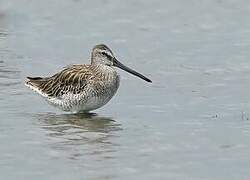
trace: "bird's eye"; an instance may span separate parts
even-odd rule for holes
[[[106,55],[106,53],[105,52],[101,52],[102,55]]]

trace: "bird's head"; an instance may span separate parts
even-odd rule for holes
[[[116,59],[113,53],[109,47],[103,44],[100,44],[95,46],[94,47],[92,51],[91,58],[91,64],[100,64],[110,66],[114,66],[124,70],[148,82],[152,82],[152,81],[141,74],[137,72],[136,71],[131,69],[124,65]]]

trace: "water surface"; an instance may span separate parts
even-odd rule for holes
[[[56,0],[52,1],[10,0],[0,0],[0,175],[0,179],[12,180],[45,179],[51,180],[114,179],[160,179],[181,180],[185,179],[200,180],[222,180],[249,179],[250,153],[250,123],[249,119],[250,99],[249,86],[250,78],[250,37],[250,3],[244,0],[238,1],[229,0],[181,1],[139,0],[135,1],[109,0]],[[150,84],[119,70],[122,80],[118,93],[106,106],[90,114],[82,115],[64,113],[50,106],[40,97],[23,85],[26,76],[42,76],[51,75],[69,64],[88,63],[91,48],[98,43],[106,43],[111,47],[120,61],[144,74],[152,80]]]

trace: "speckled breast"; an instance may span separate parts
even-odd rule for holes
[[[103,81],[99,83],[95,86],[89,87],[88,92],[88,98],[78,105],[80,106],[73,111],[89,111],[97,109],[101,107],[110,101],[110,100],[115,94],[116,93],[119,86],[119,77],[116,73],[115,76],[111,79],[108,81]]]

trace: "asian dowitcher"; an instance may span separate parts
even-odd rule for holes
[[[41,95],[52,105],[61,109],[65,111],[78,112],[86,112],[100,108],[104,105],[113,97],[117,90],[119,86],[120,80],[119,76],[114,67],[120,68],[134,75],[139,77],[148,82],[153,82],[141,74],[127,67],[120,62],[116,59],[113,53],[107,46],[103,44],[99,44],[94,47],[91,54],[91,64],[87,65],[72,65],[64,69],[60,72],[50,77],[27,77],[28,80],[26,81],[25,85],[32,89]]]

